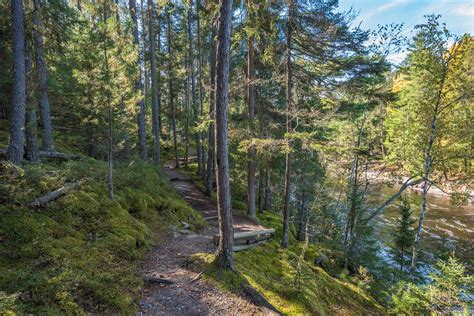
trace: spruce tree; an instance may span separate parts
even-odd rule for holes
[[[411,217],[412,213],[410,202],[407,197],[401,197],[401,204],[399,210],[400,215],[397,221],[397,225],[395,231],[394,238],[394,242],[395,246],[393,250],[394,255],[394,259],[400,266],[400,271],[403,272],[403,268],[408,259],[405,259],[405,255],[413,245],[414,241],[415,232],[413,224],[417,221]]]

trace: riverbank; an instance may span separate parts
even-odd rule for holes
[[[469,204],[474,204],[474,190],[470,184],[462,183],[462,184],[455,181],[446,182],[446,181],[438,185],[432,185],[428,193],[430,195],[448,198],[452,198],[455,194],[457,198],[465,198]],[[400,187],[410,178],[406,176],[397,174],[390,170],[379,170],[373,169],[368,171],[367,172],[367,179],[372,185],[377,184],[383,184],[393,186]],[[409,190],[422,193],[423,189],[423,183],[419,183],[419,184],[408,187]]]

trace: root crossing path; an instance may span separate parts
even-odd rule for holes
[[[214,253],[216,249],[212,242],[212,236],[219,233],[217,217],[217,204],[205,195],[190,179],[169,166],[165,166],[165,173],[171,178],[171,183],[178,193],[194,208],[202,213],[209,223],[208,227],[197,233],[186,230],[170,232],[160,244],[155,246],[153,250],[148,253],[143,264],[142,271],[144,278],[149,278],[157,282],[145,282],[145,286],[142,292],[139,315],[269,315],[274,313],[265,308],[255,305],[250,298],[243,293],[239,295],[219,289],[210,282],[200,277],[199,273],[186,268],[187,258],[196,253]],[[245,216],[239,215],[234,215],[234,231],[239,232],[259,230],[264,228]],[[163,283],[162,279],[172,281]]]

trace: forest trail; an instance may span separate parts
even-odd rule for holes
[[[187,257],[197,253],[214,253],[216,248],[212,242],[213,235],[219,233],[217,217],[217,204],[208,197],[193,183],[191,179],[169,166],[165,166],[165,173],[171,178],[171,183],[178,193],[194,208],[202,213],[204,218],[208,218],[209,225],[198,233],[185,230],[172,231],[156,246],[146,255],[142,269],[143,276],[152,276],[172,280],[173,284],[154,284],[146,283],[142,292],[139,315],[269,315],[274,314],[267,309],[256,305],[243,293],[239,295],[220,289],[208,281],[200,277],[199,272],[193,271],[187,267]],[[243,215],[234,215],[234,231],[239,232],[258,230],[265,228]]]

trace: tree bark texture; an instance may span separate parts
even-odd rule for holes
[[[208,152],[207,157],[206,180],[206,192],[208,196],[211,196],[211,192],[213,191],[213,187],[215,171],[215,124],[212,122],[215,122],[215,90],[216,68],[216,55],[217,47],[215,39],[216,34],[216,30],[213,25],[212,30],[211,38],[212,46],[210,56],[210,80],[209,103],[209,113],[211,121],[208,132]]]
[[[168,13],[167,20],[167,26],[168,48],[168,54],[169,58],[168,65],[168,76],[169,82],[168,80],[169,96],[169,102],[171,113],[171,122],[173,134],[174,153],[175,159],[175,164],[176,168],[179,168],[179,159],[177,143],[176,117],[176,111],[174,103],[173,79],[172,50],[172,32],[171,15],[172,14]]]
[[[430,179],[432,164],[432,151],[436,136],[436,131],[443,93],[445,82],[448,72],[451,55],[447,60],[444,68],[437,93],[436,101],[430,127],[430,134],[426,148],[424,152],[424,170],[423,185],[421,209],[417,231],[412,250],[412,255],[410,269],[410,276],[413,280],[416,267],[416,260],[418,247],[421,237],[423,225],[427,204],[427,195],[431,185]],[[456,50],[456,44],[453,49]]]
[[[292,38],[293,32],[292,28],[294,11],[294,4],[293,0],[289,0],[288,7],[287,33],[286,54],[286,101],[287,105],[286,124],[286,132],[290,133],[292,129],[291,111],[292,109],[292,65],[291,60]],[[289,241],[290,209],[290,201],[291,183],[290,179],[291,173],[291,162],[290,145],[289,142],[285,157],[285,180],[284,197],[283,220],[283,231],[281,247],[287,248]]]
[[[13,39],[12,44],[13,66],[12,91],[12,103],[10,125],[10,136],[7,157],[8,160],[17,165],[22,164],[24,153],[24,145],[25,139],[24,135],[25,117],[25,101],[26,97],[25,92],[25,50],[24,17],[22,0],[12,0],[11,4],[12,8],[12,17]]]
[[[253,82],[255,75],[254,52],[254,38],[252,34],[248,39],[247,73],[248,78],[247,95],[249,121],[248,122],[250,138],[254,138],[255,110],[255,94]],[[248,213],[252,218],[256,218],[256,203],[255,183],[256,161],[256,155],[254,146],[250,145],[248,152],[247,181],[247,205]]]
[[[193,125],[197,125],[199,117],[199,110],[197,101],[195,76],[194,63],[195,58],[194,53],[193,43],[192,24],[192,15],[193,1],[191,0],[189,6],[190,6],[187,13],[187,31],[188,43],[189,71],[191,87],[191,97],[193,112]],[[194,136],[196,143],[196,149],[198,164],[198,172],[201,176],[202,164],[203,164],[202,157],[200,133],[196,131]]]
[[[233,233],[229,170],[227,135],[228,131],[227,128],[228,115],[227,111],[228,103],[228,84],[229,74],[230,52],[231,21],[232,15],[232,0],[219,0],[219,7],[218,29],[217,34],[218,38],[216,60],[216,95],[215,104],[216,118],[215,131],[217,186],[217,194],[220,234],[220,239],[217,256],[217,264],[219,269],[233,269],[233,259],[232,255],[233,239]]]
[[[28,161],[35,163],[40,163],[40,157],[39,146],[37,136],[37,119],[35,103],[34,92],[34,79],[32,65],[32,56],[31,51],[25,42],[25,50],[29,50],[25,52],[26,58],[25,62],[26,82],[28,89],[26,96],[26,121],[25,125],[26,133],[26,156]]]
[[[54,151],[53,132],[49,99],[47,82],[48,80],[48,75],[46,65],[42,32],[41,9],[41,4],[40,0],[34,0],[34,14],[33,19],[34,29],[34,40],[36,52],[36,57],[39,81],[40,108],[42,127],[42,144],[43,150],[50,151]]]
[[[145,107],[144,92],[142,79],[142,70],[141,66],[143,61],[143,54],[144,52],[141,48],[139,40],[138,24],[138,20],[136,0],[129,0],[129,8],[132,22],[133,44],[137,47],[138,51],[138,57],[137,66],[139,70],[139,77],[135,82],[135,90],[139,95],[139,99],[137,100],[138,110],[137,120],[138,130],[138,142],[140,158],[146,161],[148,158],[146,139]]]
[[[158,89],[156,53],[155,48],[154,21],[153,12],[153,0],[147,0],[148,21],[149,49],[151,70],[150,68],[151,78],[152,109],[152,122],[153,144],[153,159],[156,165],[160,165],[160,143],[161,135],[160,137],[159,118]]]

